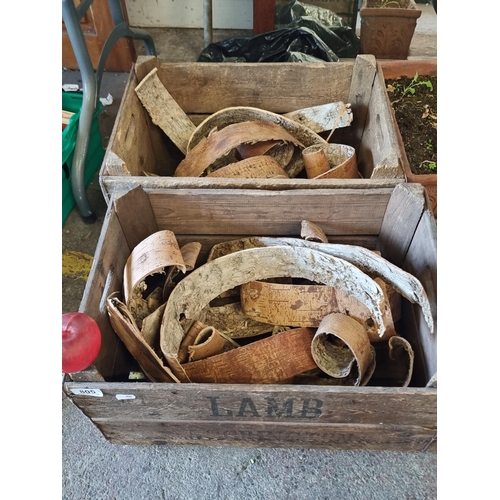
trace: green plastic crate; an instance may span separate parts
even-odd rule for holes
[[[62,133],[62,222],[63,228],[67,217],[76,203],[73,196],[71,184],[71,171],[78,129],[79,121],[83,98],[83,94],[76,92],[66,92],[62,91],[62,109],[75,113]],[[86,160],[84,178],[85,187],[88,187],[97,171],[101,166],[104,156],[104,149],[102,146],[102,137],[99,128],[98,115],[102,108],[102,104],[99,101],[93,117],[90,140]]]

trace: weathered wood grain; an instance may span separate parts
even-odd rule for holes
[[[276,113],[285,113],[308,107],[339,101],[347,102],[351,82],[353,62],[325,63],[271,63],[238,63],[236,73],[234,63],[162,63],[158,70],[158,76],[172,96],[186,113],[210,114],[227,107],[238,106],[248,106],[261,108]]]
[[[159,229],[169,228],[177,234],[239,234],[271,236],[300,235],[300,224],[304,217],[304,207],[308,207],[307,212],[314,215],[314,221],[321,225],[326,234],[361,235],[369,235],[378,234],[392,189],[388,188],[375,189],[362,189],[358,190],[344,189],[336,191],[334,197],[331,189],[315,190],[312,197],[309,190],[274,191],[239,189],[228,190],[210,189],[161,190],[155,189],[149,192],[150,200]],[[255,212],[248,207],[258,207],[259,216],[255,217]]]
[[[436,389],[389,387],[353,387],[298,385],[284,384],[276,385],[202,384],[136,383],[126,382],[106,383],[87,383],[85,387],[100,389],[104,397],[98,398],[71,394],[71,389],[83,387],[80,383],[66,383],[66,389],[73,400],[90,418],[127,421],[170,421],[174,422],[195,421],[216,422],[220,421],[265,422],[311,424],[401,425],[420,426],[435,430],[437,414],[437,393]],[[130,394],[136,398],[125,401],[117,399],[116,394]]]
[[[435,430],[422,427],[372,425],[374,426],[326,425],[319,424],[303,426],[291,424],[282,426],[272,424],[230,423],[225,422],[207,423],[196,421],[187,421],[183,423],[166,422],[152,423],[148,421],[131,423],[118,421],[106,421],[96,420],[95,425],[116,444],[151,445],[185,445],[263,447],[293,448],[377,451],[387,451],[436,452]]]
[[[156,221],[147,193],[139,186],[127,192],[125,196],[114,198],[114,209],[121,226],[123,234],[127,242],[130,251],[145,239],[157,231],[158,227]]]

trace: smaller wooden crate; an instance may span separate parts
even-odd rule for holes
[[[381,68],[372,55],[364,55],[352,60],[334,63],[163,63],[153,56],[140,56],[131,72],[109,142],[100,172],[100,183],[107,203],[113,193],[117,195],[139,185],[148,188],[229,188],[308,189],[335,187],[339,182],[335,179],[226,179],[191,177],[172,177],[175,169],[184,156],[158,126],[154,125],[135,92],[136,85],[153,69],[158,68],[157,75],[172,96],[196,126],[212,114],[227,107],[240,106],[254,107],[281,114],[304,108],[340,101],[351,104],[354,120],[349,127],[337,129],[329,141],[355,147],[361,184],[373,179],[404,179],[404,173],[400,163],[401,152],[391,115],[391,109]],[[325,139],[329,133],[323,133]]]
[[[97,321],[102,333],[102,347],[95,364],[88,370],[66,377],[63,390],[111,442],[127,444],[188,444],[382,450],[436,450],[434,442],[437,430],[437,389],[429,383],[436,371],[436,330],[431,335],[419,307],[403,299],[398,333],[409,340],[415,352],[415,369],[410,388],[285,385],[177,384],[130,381],[129,374],[137,365],[110,325],[105,305],[106,298],[115,291],[121,291],[124,266],[131,250],[126,242],[131,233],[147,228],[168,229],[175,233],[180,246],[192,240],[202,242],[201,263],[215,243],[247,236],[300,236],[301,220],[307,219],[322,227],[330,242],[361,245],[381,252],[382,256],[417,277],[425,287],[436,322],[436,226],[423,186],[402,182],[392,187],[352,187],[329,189],[279,191],[249,189],[231,190],[209,189],[148,189],[141,203],[132,202],[143,188],[137,187],[120,199],[122,222],[127,213],[134,214],[121,227],[113,198],[109,205],[80,309]]]

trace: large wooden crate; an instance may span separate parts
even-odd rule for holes
[[[418,306],[403,299],[401,318],[396,330],[411,343],[415,352],[414,376],[409,387],[360,387],[284,385],[171,384],[129,380],[129,373],[138,367],[110,325],[105,305],[106,297],[122,288],[122,275],[130,250],[125,233],[154,226],[173,231],[181,245],[193,240],[202,242],[201,263],[214,243],[253,235],[299,237],[301,220],[308,219],[322,227],[330,242],[353,244],[380,251],[382,256],[417,277],[426,290],[436,323],[436,226],[423,186],[401,182],[395,186],[366,188],[360,185],[334,189],[296,190],[147,189],[142,203],[122,203],[135,197],[143,188],[137,187],[120,199],[122,227],[113,197],[109,205],[80,309],[97,321],[103,336],[102,348],[94,365],[85,371],[67,376],[63,385],[66,393],[111,442],[131,444],[187,444],[380,450],[434,450],[437,427],[437,389],[432,377],[436,372],[436,330],[431,333]],[[273,408],[288,409],[277,413]],[[126,220],[125,213],[134,214]]]
[[[358,163],[358,170],[363,178],[354,181],[363,184],[374,179],[405,179],[400,160],[401,152],[394,126],[382,71],[372,55],[361,55],[354,60],[332,63],[163,63],[153,56],[140,56],[130,74],[100,172],[101,187],[108,202],[113,193],[119,194],[139,185],[148,188],[234,188],[250,187],[274,189],[313,189],[337,186],[337,179],[224,179],[200,177],[172,177],[175,169],[184,156],[158,126],[154,125],[135,92],[136,85],[154,68],[158,68],[157,75],[176,101],[196,125],[215,112],[231,106],[250,106],[281,114],[308,107],[341,101],[352,104],[353,122],[349,127],[337,129],[328,142],[346,144],[355,147]],[[323,138],[328,138],[329,133],[322,133]]]

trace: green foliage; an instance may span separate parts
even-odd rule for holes
[[[426,160],[421,163],[420,166],[421,168],[425,163],[429,169],[433,171],[437,170],[437,163],[432,161]]]
[[[431,81],[430,80],[418,81],[419,76],[417,71],[415,75],[410,83],[403,90],[401,98],[402,97],[403,97],[408,93],[412,95],[416,94],[415,93],[415,87],[422,85],[426,86],[432,93],[433,89],[433,86]]]

